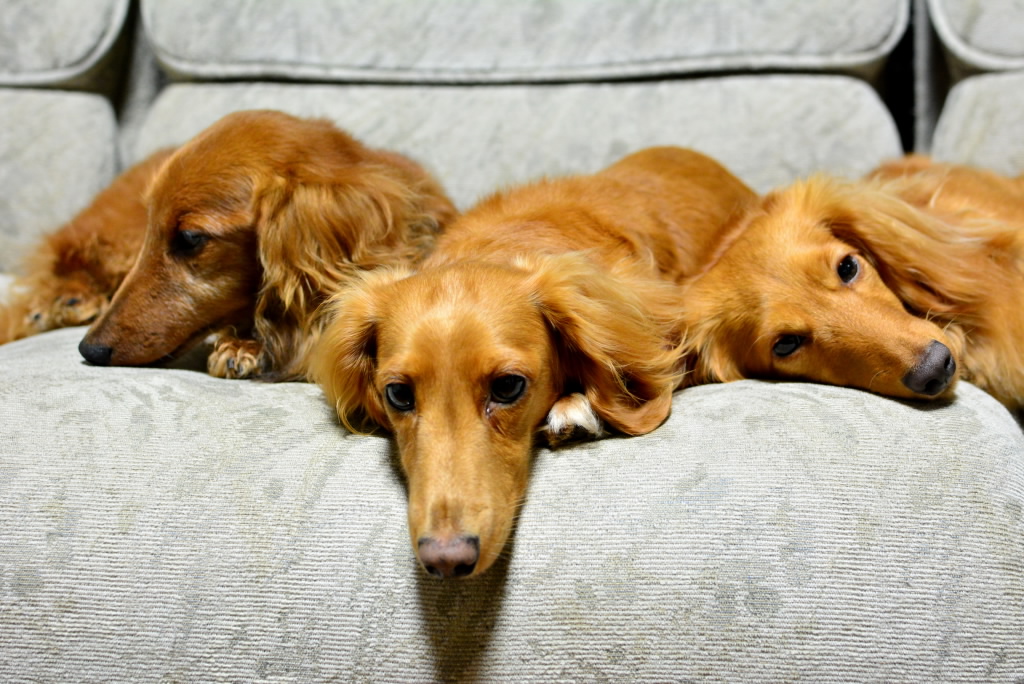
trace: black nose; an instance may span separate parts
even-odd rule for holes
[[[89,363],[99,366],[106,366],[110,365],[113,349],[109,346],[87,343],[84,339],[79,345],[79,352]]]
[[[421,538],[418,542],[418,554],[421,562],[428,573],[442,578],[464,577],[471,574],[475,568],[479,557],[479,538],[475,536],[462,536],[446,540],[440,540],[429,537]]]
[[[933,340],[919,359],[917,364],[902,379],[903,384],[909,389],[916,393],[928,396],[938,395],[946,389],[956,371],[956,362],[948,348],[940,342]]]

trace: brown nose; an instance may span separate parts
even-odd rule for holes
[[[919,359],[917,364],[903,377],[902,381],[905,386],[916,393],[928,396],[938,395],[946,389],[956,371],[956,362],[948,348],[940,342],[933,340]]]
[[[429,574],[442,578],[465,577],[472,573],[477,563],[479,556],[479,538],[475,536],[461,536],[448,539],[439,539],[431,537],[420,538],[418,542],[418,553],[420,561]]]

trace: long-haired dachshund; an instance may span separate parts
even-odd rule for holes
[[[20,276],[12,283],[12,296],[0,322],[0,344],[52,329],[90,323],[106,309],[112,296],[130,269],[142,245],[147,219],[143,195],[156,173],[174,149],[162,149],[123,172],[86,207],[62,227],[46,236],[26,259]]]
[[[958,376],[978,384],[1012,409],[1019,409],[1024,395],[1024,311],[1024,193],[1020,181],[977,169],[912,157],[882,166],[862,182],[846,182],[818,177],[772,193],[735,225],[707,267],[685,286],[686,345],[692,371],[689,382],[727,381],[746,377],[799,379],[860,388],[895,397],[928,399],[950,395]]]
[[[148,225],[139,258],[105,312],[93,325],[78,347],[83,357],[95,365],[143,365],[175,357],[213,333],[216,337],[207,367],[217,377],[257,377],[274,380],[303,379],[306,354],[321,330],[320,304],[361,270],[418,260],[456,211],[439,184],[414,162],[395,153],[368,148],[327,121],[299,118],[276,111],[248,111],[229,114],[180,148],[162,167],[147,195]]]
[[[678,281],[706,256],[718,226],[756,197],[749,189],[708,157],[676,148],[654,148],[637,153],[596,174],[538,182],[492,196],[453,222],[419,272],[377,271],[330,302],[335,315],[313,357],[313,373],[346,426],[358,432],[377,424],[394,434],[409,488],[409,532],[419,560],[429,573],[443,577],[467,576],[487,570],[503,550],[525,491],[535,436],[540,429],[556,440],[577,430],[598,434],[601,420],[626,435],[646,434],[666,419],[679,377]]]

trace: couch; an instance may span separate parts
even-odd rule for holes
[[[747,381],[677,392],[670,419],[653,433],[537,450],[528,497],[506,555],[482,577],[460,583],[429,578],[415,562],[406,531],[404,487],[388,437],[347,434],[315,385],[218,380],[192,368],[98,368],[85,365],[75,349],[84,329],[72,327],[0,346],[0,679],[7,681],[641,681],[1024,682],[1024,439],[1018,419],[980,389],[961,382],[952,402],[913,403],[825,385]],[[691,146],[716,157],[760,192],[818,171],[854,177],[912,147],[944,158],[1024,173],[1024,53],[1024,14],[1012,0],[822,0],[812,3],[747,0],[301,0],[174,0],[8,0],[0,14],[0,267],[10,274],[38,236],[69,218],[121,168],[163,145],[182,142],[230,110],[265,107],[330,118],[366,142],[408,152],[437,174],[463,209],[493,188],[542,176],[596,170],[627,152],[653,143]]]

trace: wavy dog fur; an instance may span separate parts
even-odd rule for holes
[[[691,371],[687,383],[726,381],[747,377],[800,379],[862,388],[890,396],[926,399],[951,395],[958,376],[980,385],[1012,409],[1019,410],[1024,387],[1024,312],[1017,302],[1024,291],[1024,196],[1020,182],[979,169],[910,157],[883,165],[860,183],[817,177],[773,193],[739,221],[706,269],[686,283],[686,345]]]
[[[718,228],[757,197],[713,160],[679,148],[654,148],[636,153],[594,175],[542,181],[493,195],[459,218],[439,240],[436,249],[416,274],[406,270],[372,272],[329,303],[334,315],[314,355],[312,370],[345,425],[355,431],[380,426],[394,434],[409,488],[409,531],[418,559],[431,574],[448,577],[478,574],[491,566],[504,547],[525,491],[535,435],[542,429],[555,442],[579,430],[599,432],[599,420],[628,435],[646,434],[666,419],[680,375],[679,281],[708,256]]]
[[[84,358],[98,365],[143,365],[178,356],[212,333],[217,337],[207,363],[210,374],[220,377],[257,377],[270,380],[302,379],[306,376],[305,360],[323,325],[318,306],[362,270],[418,261],[430,247],[437,233],[456,213],[440,185],[414,162],[396,153],[368,148],[326,120],[304,119],[274,111],[259,110],[231,113],[179,149],[162,168],[148,194],[149,222],[140,256],[103,316],[95,322],[79,346]]]
[[[106,310],[113,295],[133,264],[141,247],[146,229],[147,213],[143,197],[156,172],[174,150],[170,148],[158,151],[123,172],[86,207],[65,225],[46,236],[24,262],[21,275],[12,284],[12,297],[0,323],[0,343],[10,341],[53,329],[86,324],[94,320]]]

